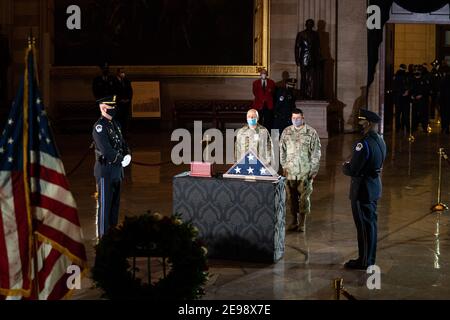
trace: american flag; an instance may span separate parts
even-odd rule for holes
[[[222,176],[225,178],[234,178],[252,180],[260,180],[277,181],[280,177],[272,167],[267,165],[256,156],[254,151],[250,150],[234,165]]]
[[[34,57],[34,46],[30,43],[25,56],[25,73],[2,135],[0,139],[0,295],[7,299],[34,299],[49,300],[67,298],[71,291],[67,283],[68,278],[75,273],[67,271],[69,266],[73,266],[70,270],[80,270],[82,275],[87,269],[86,254],[76,204],[70,191],[63,164],[60,159],[39,92]],[[37,281],[34,281],[35,270],[37,268]]]

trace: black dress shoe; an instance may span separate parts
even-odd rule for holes
[[[361,263],[361,261],[357,259],[353,259],[355,260],[350,260],[344,264],[344,267],[350,269],[363,270],[367,270],[367,266]]]

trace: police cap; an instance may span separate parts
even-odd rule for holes
[[[116,104],[116,97],[115,95],[113,96],[107,96],[97,100],[96,102],[99,104],[105,104],[111,106],[115,106]]]
[[[287,78],[287,83],[290,85],[296,85],[297,81],[297,79],[293,78],[289,78],[288,80]]]
[[[360,113],[358,119],[362,120],[366,120],[373,123],[378,123],[381,121],[381,117],[377,114],[371,111],[364,109],[360,109]]]

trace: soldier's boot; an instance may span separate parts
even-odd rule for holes
[[[298,222],[298,218],[297,217],[293,217],[292,220],[292,222],[288,225],[287,230],[288,231],[297,231],[299,226]]]
[[[305,232],[306,228],[306,215],[305,213],[301,213],[300,215],[300,219],[298,227],[298,231],[301,232]]]

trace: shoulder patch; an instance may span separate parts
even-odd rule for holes
[[[358,152],[362,150],[363,148],[363,144],[362,143],[358,143],[355,148],[356,151]]]
[[[102,132],[103,128],[102,125],[97,125],[95,128],[95,129],[98,133]]]

